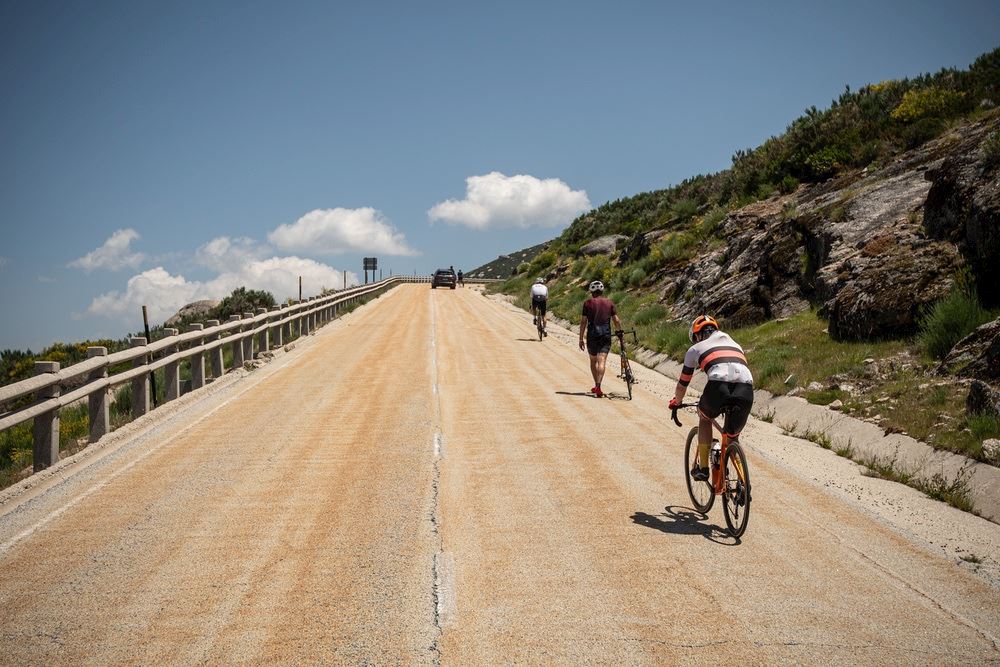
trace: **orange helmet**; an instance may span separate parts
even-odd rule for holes
[[[693,343],[697,334],[711,330],[718,330],[719,328],[718,322],[711,316],[707,315],[700,315],[694,319],[689,330],[689,340]]]

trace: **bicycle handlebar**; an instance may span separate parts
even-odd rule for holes
[[[677,417],[677,413],[679,409],[687,407],[695,407],[698,405],[695,403],[681,403],[676,407],[671,410],[672,419],[677,426],[683,426]]]
[[[637,330],[633,328],[629,330],[619,330],[614,333],[620,340],[624,340],[625,334],[631,334],[633,338],[634,344],[638,344],[637,334]]]

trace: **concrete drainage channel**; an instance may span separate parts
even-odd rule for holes
[[[846,453],[856,462],[875,461],[909,476],[916,487],[921,483],[933,483],[939,486],[959,486],[965,484],[975,512],[995,523],[1000,523],[1000,469],[955,453],[938,450],[909,436],[895,433],[887,434],[877,426],[819,405],[811,404],[799,397],[775,396],[764,390],[756,390],[753,414],[758,419],[765,418],[786,431],[789,435],[802,438],[805,433],[822,434],[825,446],[834,451]],[[665,355],[641,349],[636,356],[640,363],[672,379],[679,377],[681,365]],[[700,391],[704,385],[704,379],[697,376],[691,387]]]
[[[824,447],[845,455],[860,465],[872,461],[909,477],[909,485],[921,490],[921,484],[938,487],[966,487],[973,512],[994,523],[1000,524],[1000,468],[954,453],[935,449],[927,444],[905,435],[895,433],[887,434],[877,426],[819,405],[811,404],[799,397],[775,396],[764,390],[756,390],[753,414],[757,419],[771,422],[791,436],[813,445],[804,434],[822,435]],[[676,382],[682,366],[663,354],[640,348],[635,351],[636,362]],[[574,332],[578,325],[550,315],[548,321]],[[699,373],[691,383],[691,388],[700,394],[706,381]],[[521,314],[527,312],[515,306],[503,295],[490,295]]]

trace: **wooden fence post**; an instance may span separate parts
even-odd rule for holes
[[[204,352],[200,350],[190,356],[191,376],[191,387],[193,391],[204,386],[206,381],[205,374]],[[199,332],[204,330],[204,325],[200,323],[195,323],[190,325],[190,331],[195,331]],[[203,347],[204,337],[197,337],[191,347],[195,347],[199,348]]]
[[[149,412],[150,406],[149,375],[145,373],[137,377],[133,378],[131,382],[132,388],[131,394],[132,412],[133,417],[137,417],[145,414]],[[144,347],[146,344],[146,338],[142,337],[135,337],[130,339],[130,347]],[[147,359],[147,354],[133,360],[133,368],[138,368],[146,365]]]
[[[164,369],[165,389],[165,403],[174,400],[180,397],[181,393],[180,388],[180,360],[176,360],[167,363]],[[175,328],[166,328],[163,330],[165,337],[178,336],[179,330]],[[164,350],[164,354],[169,356],[179,351],[179,345],[175,344],[168,347]]]
[[[37,472],[55,464],[59,459],[59,444],[60,426],[59,409],[55,408],[33,418],[33,471]],[[34,374],[39,375],[49,373],[57,373],[60,369],[60,363],[48,361],[34,361]],[[39,390],[36,394],[36,400],[42,401],[60,396],[60,388],[58,383]]]
[[[110,421],[109,402],[110,387],[104,387],[88,395],[89,432],[89,442],[94,443],[110,431]],[[108,367],[105,365],[92,371],[87,378],[87,383],[108,378]],[[92,346],[87,348],[87,358],[107,357],[107,348],[102,346]]]

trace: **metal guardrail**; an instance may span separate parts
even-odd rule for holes
[[[180,363],[190,358],[192,391],[207,385],[205,362],[207,356],[214,378],[224,375],[223,346],[232,344],[233,368],[240,367],[255,356],[281,346],[292,337],[293,328],[300,337],[335,319],[338,308],[384,292],[398,284],[431,282],[429,277],[394,277],[299,302],[232,316],[226,324],[209,319],[207,329],[201,324],[191,325],[191,330],[184,333],[172,328],[165,328],[166,337],[151,343],[143,337],[131,338],[131,348],[108,355],[106,347],[89,347],[87,360],[62,369],[59,362],[35,361],[35,377],[0,387],[0,406],[32,395],[35,400],[31,405],[0,414],[0,431],[33,419],[34,472],[48,467],[59,461],[59,410],[86,398],[89,406],[90,442],[94,443],[110,431],[110,390],[121,385],[132,382],[132,413],[135,418],[150,411],[150,374],[163,367],[166,383],[165,402],[181,397]],[[87,378],[82,386],[63,394],[61,386],[82,376]],[[109,368],[128,362],[132,363],[131,369],[109,376]]]

